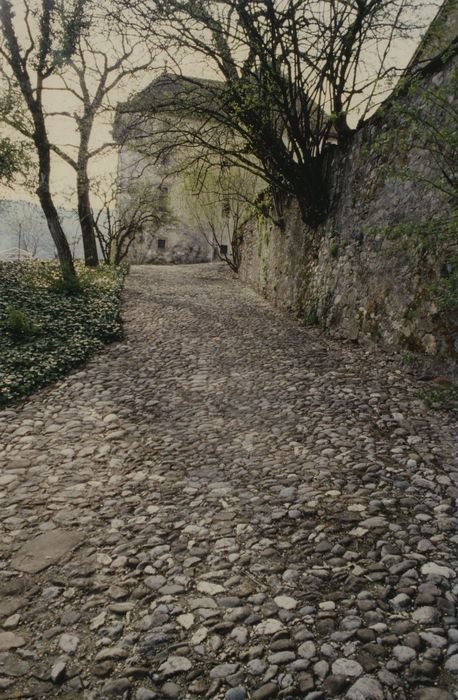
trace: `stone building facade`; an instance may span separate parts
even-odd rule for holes
[[[186,77],[163,74],[125,105],[119,106],[113,135],[120,145],[118,164],[118,187],[123,210],[129,212],[129,200],[133,207],[135,197],[146,195],[150,199],[151,209],[158,214],[137,233],[128,253],[128,262],[140,264],[169,264],[209,262],[220,259],[220,255],[230,255],[231,245],[224,228],[214,232],[196,224],[190,210],[190,194],[186,190],[186,163],[189,153],[173,143],[174,127],[170,126],[170,133],[166,135],[163,121],[172,108],[174,92],[186,90]],[[150,107],[162,102],[163,106],[161,118],[149,114]],[[193,118],[190,112],[189,121]]]

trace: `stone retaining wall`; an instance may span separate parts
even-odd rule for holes
[[[413,148],[406,154],[396,147],[397,140],[405,137],[405,125],[392,107],[388,106],[356,134],[347,153],[334,155],[335,184],[331,214],[318,231],[310,232],[304,225],[295,206],[290,207],[285,230],[281,231],[265,221],[258,221],[244,241],[241,277],[275,303],[292,310],[308,322],[321,325],[337,336],[360,342],[376,342],[408,355],[417,353],[428,359],[434,373],[457,372],[458,342],[458,307],[450,303],[450,289],[457,274],[458,256],[457,239],[444,222],[451,219],[454,208],[452,200],[418,178],[404,179],[396,173],[414,171],[421,176],[435,176],[435,167],[430,153]],[[457,58],[438,70],[434,70],[422,80],[425,89],[439,85],[450,86],[450,94],[456,93]],[[386,132],[396,135],[389,148],[380,148],[380,139]],[[403,95],[398,100],[413,100],[411,95]],[[439,111],[430,118],[441,120]]]

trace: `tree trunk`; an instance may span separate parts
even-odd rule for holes
[[[88,174],[88,155],[89,141],[92,125],[92,115],[88,114],[79,122],[80,140],[77,162],[77,190],[78,214],[81,228],[85,262],[86,266],[92,267],[96,267],[99,263],[95,230],[90,202],[90,184]]]
[[[39,198],[42,209],[46,219],[49,230],[56,248],[63,278],[67,282],[74,283],[77,281],[77,277],[69,244],[60,222],[59,216],[49,189],[51,164],[50,157],[50,150],[45,131],[38,133],[36,129],[34,139],[39,157],[39,185],[36,192]]]
[[[320,157],[312,160],[304,165],[298,172],[294,183],[295,187],[295,197],[298,203],[302,218],[305,223],[312,228],[316,228],[320,224],[326,219],[328,207],[328,198],[326,185],[323,175],[323,159]]]
[[[78,281],[73,262],[71,251],[50,192],[50,177],[51,169],[50,146],[48,139],[42,102],[43,84],[49,50],[45,38],[49,38],[51,15],[49,4],[43,3],[43,13],[40,19],[40,29],[42,33],[42,42],[39,54],[39,60],[36,66],[37,74],[37,81],[35,91],[32,86],[27,68],[28,52],[22,55],[18,40],[13,27],[13,8],[12,3],[3,0],[0,4],[0,20],[6,45],[9,52],[6,59],[14,75],[26,103],[34,124],[33,139],[37,151],[39,163],[39,184],[36,192],[39,198],[42,209],[47,221],[48,227],[56,248],[64,281],[74,284]]]
[[[87,163],[79,164],[77,179],[78,214],[81,228],[85,262],[86,266],[95,267],[99,264],[95,232],[93,222],[89,193],[89,179],[87,175]]]
[[[59,217],[51,196],[49,191],[40,187],[36,190],[41,206],[46,218],[48,227],[56,248],[64,280],[68,282],[73,282],[77,279],[70,248],[64,232],[60,223]]]

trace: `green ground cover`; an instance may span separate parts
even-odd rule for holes
[[[126,268],[103,266],[96,269],[89,269],[77,264],[79,288],[68,288],[62,283],[57,262],[32,261],[28,262],[0,262],[0,406],[26,395],[61,376],[82,362],[106,343],[120,338],[122,333],[120,317],[120,297]]]

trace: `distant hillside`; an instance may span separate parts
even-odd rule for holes
[[[3,251],[13,248],[20,248],[30,253],[35,257],[45,259],[51,259],[55,257],[55,248],[42,211],[39,205],[25,200],[12,200],[0,199],[0,259]],[[60,207],[59,213],[63,227],[75,257],[82,257],[83,251],[81,241],[80,227],[75,212]]]

